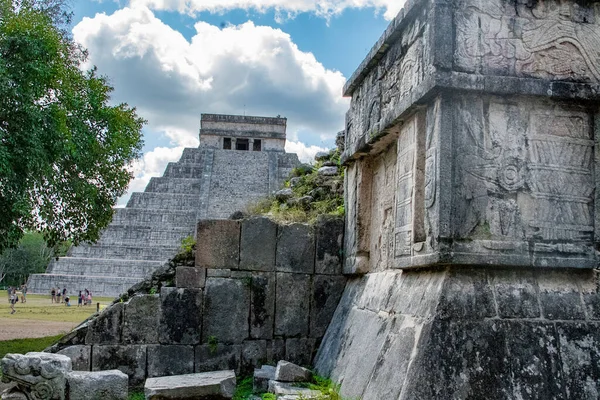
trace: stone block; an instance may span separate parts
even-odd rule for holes
[[[187,399],[191,400],[202,399],[231,399],[235,393],[236,387],[236,378],[234,370],[221,371],[156,378],[151,378],[147,380],[144,388],[144,393],[147,400],[183,400]]]
[[[199,344],[201,339],[202,325],[202,311],[203,292],[201,289],[185,288],[171,288],[163,287],[160,294],[161,304],[161,315],[159,333],[159,341],[163,344],[188,344],[192,345]]]
[[[268,365],[264,365],[259,369],[255,369],[253,376],[253,393],[263,393],[268,391],[269,385],[269,381],[275,379],[275,373],[276,367]]]
[[[105,309],[93,320],[89,323],[85,343],[89,345],[91,344],[95,345],[116,344],[120,343],[121,340],[124,304],[122,303],[116,303]]]
[[[313,377],[312,372],[308,369],[287,361],[282,360],[277,363],[275,374],[275,380],[281,382],[311,382]]]
[[[305,224],[292,224],[290,225],[283,225],[278,227],[277,240],[276,265],[276,270],[283,272],[305,273],[310,274],[314,273],[315,253],[313,228]]]
[[[128,400],[128,376],[119,370],[107,370],[109,371],[87,372],[70,372],[67,378],[69,386],[69,399],[104,400]]]
[[[316,227],[315,258],[315,272],[318,274],[330,274],[337,275],[342,273],[343,235],[344,237],[344,220],[341,218],[328,218],[322,217],[317,220]]]
[[[274,365],[279,361],[285,358],[285,339],[275,339],[273,340],[267,340],[267,363]]]
[[[132,387],[138,387],[142,386],[146,376],[147,349],[145,345],[101,345],[97,346],[93,346],[92,353],[92,371],[100,371],[104,370],[117,369],[129,376],[129,385]]]
[[[58,354],[65,355],[71,359],[72,365],[73,370],[78,371],[91,371],[91,346],[81,345],[75,345],[64,348],[56,353]]]
[[[198,223],[197,234],[196,267],[205,268],[214,268],[237,269],[239,262],[240,232],[240,222],[232,220],[203,220]]]
[[[205,284],[206,274],[206,268],[185,267],[181,266],[176,268],[176,286],[179,288],[203,288]]]
[[[302,274],[277,273],[275,323],[274,334],[277,336],[292,337],[297,336],[307,336],[309,329],[309,310],[311,283],[311,276]]]
[[[203,331],[203,342],[208,344],[209,338],[214,337],[220,343],[228,344],[235,343],[241,343],[249,336],[250,287],[252,282],[247,282],[243,280],[224,278],[208,278],[206,284],[204,302]]]
[[[255,271],[274,271],[275,267],[275,262],[277,226],[274,222],[265,217],[249,218],[243,221],[241,231],[240,264],[240,269]]]
[[[149,345],[147,349],[147,376],[150,378],[154,377],[178,375],[189,374],[194,372],[194,349],[192,346],[178,345]]]
[[[290,383],[279,382],[272,380],[269,383],[269,392],[277,395],[279,399],[281,395],[282,396],[296,396],[296,398],[309,399],[314,399],[323,394],[317,390],[313,390],[296,386]]]
[[[506,270],[499,270],[489,274],[495,291],[498,313],[501,318],[540,318],[540,306],[538,298],[538,285],[533,273],[524,271]]]
[[[323,337],[332,318],[344,290],[346,282],[346,278],[342,276],[314,275],[313,279],[311,296],[310,337],[315,338],[321,338]]]
[[[267,345],[266,340],[248,340],[243,343],[242,348],[242,357],[241,374],[246,375],[252,372],[256,368],[263,365],[267,363]]]
[[[159,342],[159,330],[156,328],[160,326],[161,309],[160,308],[161,300],[159,295],[136,295],[127,302],[124,309],[122,341],[126,344],[154,344]]]
[[[456,319],[470,319],[492,317],[496,315],[492,289],[488,282],[486,270],[471,268],[465,269],[451,269],[448,273],[448,277],[444,283],[444,288],[442,294],[442,299],[439,310],[441,318]]]
[[[286,340],[286,354],[285,359],[299,365],[308,366],[312,365],[312,361],[314,353],[316,349],[316,340],[309,338],[291,338]]]
[[[241,364],[241,353],[242,345],[208,344],[204,345],[196,346],[195,351],[195,372],[206,372],[227,369],[231,369],[239,372]]]
[[[231,278],[235,279],[250,280],[252,276],[252,272],[250,271],[246,271],[232,270],[230,276]]]
[[[585,319],[585,315],[584,308],[578,283],[575,274],[570,271],[545,271],[545,273],[538,275],[539,296],[543,317],[552,320],[581,320]]]
[[[273,324],[275,308],[276,288],[276,277],[275,273],[252,273],[251,297],[250,320],[250,337],[253,339],[273,339]]]
[[[229,269],[207,269],[206,272],[207,277],[231,277],[231,272],[233,272]]]

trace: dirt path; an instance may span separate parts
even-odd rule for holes
[[[70,331],[80,323],[70,322],[46,321],[23,319],[19,319],[7,317],[0,317],[0,341],[14,339],[35,338],[58,335],[62,333],[66,333]]]

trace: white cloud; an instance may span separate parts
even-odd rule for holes
[[[89,50],[89,64],[97,66],[100,73],[109,76],[111,83],[116,89],[113,97],[117,101],[125,101],[138,108],[138,113],[149,121],[147,133],[156,132],[169,139],[174,148],[159,147],[145,156],[130,190],[140,191],[151,176],[161,175],[167,162],[176,160],[183,147],[197,147],[201,112],[273,116],[280,115],[288,118],[288,138],[297,142],[320,143],[334,138],[336,132],[343,128],[348,101],[340,96],[345,79],[340,72],[329,70],[316,60],[313,54],[300,51],[287,34],[278,29],[254,25],[251,21],[241,25],[221,28],[202,22],[195,24],[196,34],[189,40],[154,16],[153,12],[143,7],[121,9],[112,15],[98,14],[93,18],[84,18],[73,30],[74,39]],[[303,159],[316,152],[315,147],[293,144]],[[152,137],[145,137],[146,143],[153,143]]]
[[[312,163],[316,154],[320,152],[328,151],[329,149],[321,147],[315,146],[308,146],[301,142],[287,140],[285,148],[286,152],[291,153],[296,153],[302,163]]]
[[[406,0],[130,0],[131,6],[143,6],[158,10],[168,10],[191,14],[204,11],[215,13],[224,12],[236,9],[251,9],[263,12],[274,9],[276,13],[276,19],[283,20],[299,13],[308,12],[327,18],[340,13],[347,8],[360,8],[373,7],[384,11],[384,17],[388,20],[394,19],[404,4]]]

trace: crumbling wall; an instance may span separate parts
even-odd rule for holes
[[[321,219],[313,226],[302,224],[278,225],[263,217],[243,220],[207,220],[199,222],[197,236],[197,251],[195,259],[176,258],[147,280],[135,286],[109,307],[73,331],[49,350],[70,356],[75,370],[90,370],[119,369],[129,375],[131,385],[139,386],[146,378],[234,368],[239,373],[247,373],[255,367],[284,359],[300,364],[309,365],[331,319],[347,280],[341,273],[341,249],[344,222],[339,219]]]

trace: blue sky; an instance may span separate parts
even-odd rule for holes
[[[88,68],[96,64],[100,73],[108,76],[115,89],[113,96],[114,102],[126,102],[138,108],[139,114],[149,121],[144,131],[144,156],[134,167],[135,178],[129,192],[143,190],[150,177],[161,175],[167,163],[178,159],[184,147],[197,146],[200,112],[274,116],[279,114],[288,118],[288,151],[298,153],[301,159],[308,160],[319,150],[332,147],[336,132],[342,129],[349,100],[341,97],[341,88],[402,6],[403,0],[120,0],[77,0],[74,4],[73,36],[89,50]],[[118,203],[123,204],[128,195]]]

